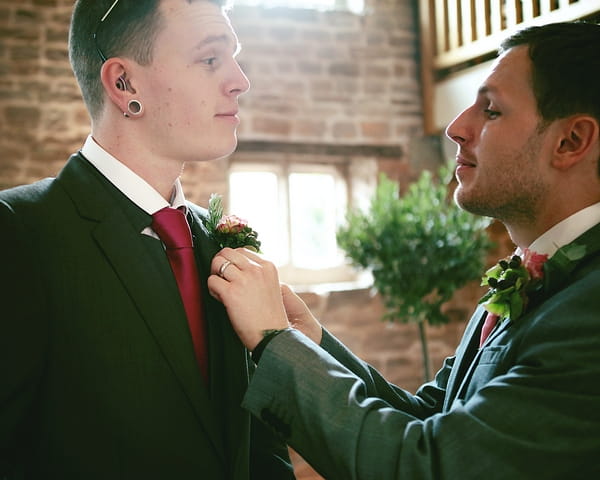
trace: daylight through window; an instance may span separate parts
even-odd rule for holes
[[[348,268],[336,241],[336,230],[343,220],[346,211],[348,194],[346,180],[334,166],[303,164],[232,164],[229,180],[229,209],[249,221],[252,227],[259,232],[263,253],[278,265],[283,280],[290,283],[310,283],[348,281]]]

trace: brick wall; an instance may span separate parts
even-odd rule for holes
[[[73,78],[67,58],[67,33],[72,2],[68,0],[0,0],[0,188],[27,182],[56,173],[64,163],[68,153],[76,149],[85,137],[89,122],[81,101],[78,88]]]
[[[285,145],[308,145],[322,153],[327,145],[338,156],[355,148],[364,157],[376,160],[380,171],[384,171],[404,185],[416,176],[419,170],[438,161],[427,147],[432,140],[422,138],[422,120],[418,64],[415,2],[408,0],[368,0],[366,15],[237,7],[231,15],[243,46],[240,62],[252,81],[251,91],[241,99],[240,156],[250,150],[257,156],[256,145],[264,150],[265,155],[277,155]],[[54,175],[59,171],[69,154],[78,149],[88,133],[89,121],[67,59],[67,36],[72,0],[0,0],[0,189]],[[391,380],[414,392],[422,379],[421,354],[415,325],[384,324],[378,320],[384,311],[380,299],[364,290],[303,295],[326,326]],[[434,370],[438,368],[443,358],[454,350],[472,306],[481,292],[474,284],[460,291],[447,307],[454,321],[443,327],[428,330]],[[204,205],[212,191],[226,193],[228,158],[209,163],[186,166],[183,181],[187,197]],[[296,456],[301,478],[315,478]],[[505,254],[510,245],[499,229],[501,241],[498,254]]]
[[[422,117],[417,65],[415,61],[417,38],[414,30],[416,14],[410,0],[373,0],[367,3],[368,14],[360,16],[345,12],[319,12],[311,10],[263,9],[239,6],[234,9],[232,17],[243,47],[240,60],[252,82],[251,92],[242,99],[245,114],[241,132],[243,138],[357,144],[403,144],[422,131]]]

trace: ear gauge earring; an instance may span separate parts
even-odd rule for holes
[[[124,112],[124,116],[126,117],[133,116],[138,116],[142,114],[143,112],[143,105],[137,100],[133,99],[128,102],[127,111],[128,112]]]
[[[133,99],[128,102],[127,111],[123,112],[124,117],[127,118],[139,116],[143,113],[143,105],[137,99]],[[122,74],[116,81],[115,85],[119,90],[124,91],[128,91],[135,94],[135,90],[130,88],[129,84]]]

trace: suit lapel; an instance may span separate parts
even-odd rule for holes
[[[463,382],[479,351],[479,339],[482,325],[485,318],[486,312],[480,305],[473,314],[464,334],[456,353],[456,360],[449,377],[444,404],[444,411],[448,411],[457,395]]]
[[[189,217],[203,289],[203,298],[209,337],[209,351],[211,392],[215,408],[219,409],[220,417],[227,420],[222,426],[225,432],[230,452],[243,452],[247,454],[249,442],[249,417],[240,407],[249,380],[248,375],[247,353],[234,331],[229,321],[224,306],[210,295],[206,286],[206,280],[210,272],[210,265],[214,256],[220,249],[217,243],[211,238],[202,221],[207,215],[207,211],[189,203]],[[239,465],[246,465],[249,459],[245,458],[235,462]],[[227,372],[226,378],[222,373]]]
[[[530,299],[528,311],[532,311],[542,302],[569,284],[577,271],[588,265],[591,257],[600,253],[600,223],[583,234],[574,241],[558,250],[544,265],[544,288],[536,295]],[[471,379],[474,369],[478,363],[482,351],[478,347],[479,335],[485,316],[485,310],[480,306],[476,311],[465,333],[465,341],[459,348],[457,352],[457,363],[450,376],[444,407],[445,412],[451,407],[452,403],[467,387]],[[507,319],[494,329],[482,347],[491,343],[515,322]],[[527,312],[516,321],[527,321]]]
[[[83,217],[96,220],[97,224],[92,231],[93,237],[117,274],[152,334],[180,385],[196,412],[198,419],[214,443],[215,449],[225,462],[222,436],[207,388],[203,384],[195,360],[187,322],[177,287],[161,243],[155,239],[141,234],[142,230],[151,223],[151,217],[129,201],[82,157],[72,157],[58,178],[74,201]]]
[[[543,291],[540,296],[542,300],[554,294],[572,281],[572,276],[581,268],[585,268],[589,263],[591,257],[600,253],[600,224],[597,224],[569,244],[562,247],[544,264],[544,286]]]

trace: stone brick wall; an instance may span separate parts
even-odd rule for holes
[[[252,83],[251,92],[242,99],[245,114],[240,133],[243,138],[352,144],[401,145],[422,132],[422,115],[416,56],[416,13],[410,0],[372,0],[367,3],[368,14],[359,16],[346,12],[320,12],[312,10],[266,9],[239,6],[233,10],[232,17],[243,47],[239,58]]]
[[[243,46],[240,61],[252,83],[252,89],[241,99],[240,156],[250,150],[257,156],[257,144],[268,156],[278,155],[286,145],[307,145],[322,152],[330,147],[338,157],[356,148],[361,157],[376,159],[379,169],[406,186],[422,168],[437,164],[436,148],[426,148],[432,141],[422,137],[422,120],[418,61],[415,2],[411,0],[367,0],[367,15],[355,16],[348,13],[238,7],[231,16]],[[89,121],[67,59],[67,32],[73,0],[0,0],[0,189],[57,174],[69,155],[80,147],[89,131]],[[391,325],[380,322],[383,309],[380,299],[366,290],[307,294],[303,296],[325,326],[390,379],[413,392],[422,380],[421,354],[415,325]],[[434,372],[440,365],[443,358],[453,352],[473,304],[481,293],[475,284],[460,291],[447,307],[453,321],[447,326],[428,330]],[[183,181],[187,197],[205,205],[211,192],[226,192],[228,158],[209,163],[186,166]],[[317,478],[296,457],[300,478]],[[497,255],[503,255],[511,247],[499,229],[501,242]]]
[[[56,173],[64,164],[67,154],[79,147],[88,129],[88,118],[81,101],[79,91],[70,69],[67,57],[67,33],[72,2],[68,0],[1,0],[0,5],[0,188],[27,182]]]

